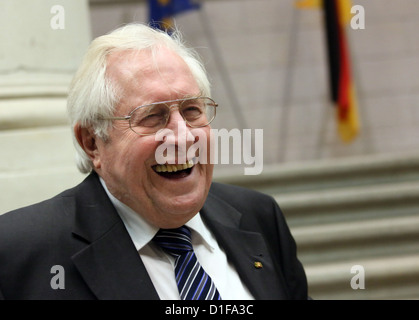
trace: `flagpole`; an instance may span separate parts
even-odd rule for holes
[[[368,115],[366,111],[365,104],[365,97],[362,90],[358,88],[364,88],[360,74],[358,61],[352,45],[349,47],[351,59],[352,75],[353,79],[353,84],[355,88],[358,101],[359,122],[360,128],[359,135],[363,137],[363,149],[367,154],[374,150],[374,146],[372,134],[369,125],[362,125],[362,122],[366,120]],[[350,32],[348,32],[348,41],[354,44],[353,38]],[[363,32],[361,29],[354,32]],[[361,132],[361,125],[363,130]]]
[[[294,60],[295,54],[296,56],[300,13],[295,7],[293,7],[290,24],[290,30],[287,54],[287,62],[284,74],[284,83],[282,97],[282,102],[280,107],[282,111],[281,116],[279,122],[279,162],[284,162],[286,151],[289,120],[289,111],[290,105],[294,71],[293,69],[295,65]]]
[[[211,50],[214,55],[215,62],[218,70],[220,74],[232,107],[235,113],[235,119],[237,120],[238,124],[241,129],[250,128],[248,125],[240,107],[240,104],[234,89],[234,87],[229,74],[220,49],[216,40],[213,32],[211,28],[208,16],[202,4],[200,12],[200,16],[204,31],[208,40],[210,44]]]

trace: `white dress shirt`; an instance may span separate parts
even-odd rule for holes
[[[109,192],[102,178],[99,178],[102,184],[123,222],[142,260],[154,286],[161,300],[179,300],[180,298],[175,279],[174,270],[174,266],[175,258],[165,252],[151,241],[159,229],[149,223],[133,210],[117,199]],[[191,230],[192,244],[197,258],[203,268],[210,276],[214,282],[223,300],[249,300],[254,298],[240,279],[233,265],[228,261],[225,253],[219,246],[215,238],[202,220],[199,212],[186,224]]]

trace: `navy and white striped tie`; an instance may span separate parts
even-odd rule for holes
[[[175,263],[175,276],[181,300],[222,300],[211,278],[204,270],[198,261],[193,250],[191,239],[191,231],[185,226],[175,229],[161,229],[152,240],[156,243],[172,256],[176,258]]]

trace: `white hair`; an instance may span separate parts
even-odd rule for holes
[[[141,24],[134,23],[126,25],[93,40],[88,49],[85,56],[70,85],[67,103],[67,109],[73,134],[73,140],[76,150],[76,163],[79,170],[83,173],[89,173],[93,168],[92,162],[78,143],[74,133],[74,128],[77,124],[83,127],[91,127],[99,138],[106,140],[111,121],[98,120],[99,117],[107,117],[112,116],[119,101],[119,96],[122,92],[118,85],[106,77],[107,58],[111,53],[129,50],[149,50],[153,53],[163,47],[170,49],[179,55],[189,67],[200,89],[202,95],[210,97],[210,84],[204,67],[198,55],[194,49],[185,47],[180,33],[177,29],[170,35],[160,30]]]

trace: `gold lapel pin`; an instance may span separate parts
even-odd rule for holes
[[[254,266],[256,269],[260,269],[263,268],[263,264],[261,262],[257,261],[254,262]]]

